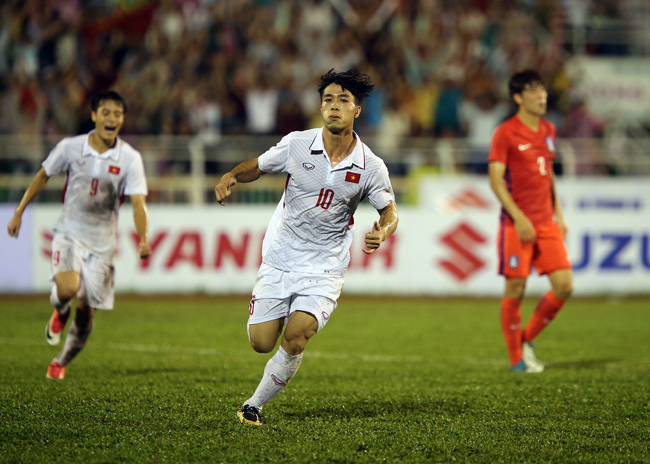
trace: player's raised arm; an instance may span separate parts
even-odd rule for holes
[[[394,233],[397,227],[399,221],[397,208],[395,203],[391,202],[388,206],[379,211],[380,216],[379,221],[374,221],[372,232],[366,233],[365,240],[365,244],[366,248],[363,249],[363,253],[370,254],[380,247],[381,243]]]
[[[140,237],[139,247],[138,251],[140,258],[145,259],[151,254],[151,250],[148,237],[148,214],[146,206],[146,197],[143,195],[131,195],[131,202],[133,206],[134,223],[137,231]]]
[[[45,187],[50,177],[46,173],[44,168],[41,168],[33,178],[22,199],[15,211],[14,215],[8,224],[8,232],[10,236],[17,238],[21,225],[23,212],[28,205],[34,198],[40,194]]]
[[[221,179],[215,188],[215,193],[218,203],[224,206],[226,205],[225,200],[231,193],[231,188],[235,186],[238,182],[247,183],[257,180],[264,173],[259,169],[257,157],[243,162],[238,165],[231,171],[223,175]]]
[[[524,243],[534,242],[536,238],[535,230],[531,221],[521,210],[514,201],[510,193],[504,183],[504,178],[506,170],[506,166],[504,163],[491,161],[488,168],[490,185],[495,194],[503,207],[512,219],[520,239]]]

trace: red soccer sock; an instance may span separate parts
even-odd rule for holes
[[[523,335],[523,341],[532,342],[537,336],[556,316],[559,311],[563,306],[565,301],[558,298],[549,290],[539,302],[534,312],[524,330]]]
[[[501,301],[501,324],[504,337],[510,361],[511,366],[519,362],[522,358],[521,312],[520,311],[521,300],[510,298],[503,298]]]

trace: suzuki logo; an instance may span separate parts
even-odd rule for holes
[[[450,249],[451,255],[449,259],[443,259],[439,261],[440,265],[459,281],[464,281],[481,269],[485,266],[485,261],[480,258],[475,252],[478,246],[486,243],[486,238],[475,229],[468,224],[463,222],[448,232],[440,238],[440,241]]]

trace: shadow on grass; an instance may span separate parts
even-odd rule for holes
[[[183,372],[195,374],[197,370],[192,367],[159,367],[157,368],[151,368],[127,369],[119,370],[120,375],[137,377],[138,376],[146,376],[160,374],[175,374]]]
[[[608,359],[579,360],[547,363],[545,368],[554,370],[557,369],[601,369],[607,367],[611,364],[616,364],[624,361],[624,359],[618,358],[612,358]]]
[[[466,413],[473,410],[474,404],[463,399],[450,399],[431,401],[426,400],[420,401],[377,401],[339,400],[334,404],[325,405],[304,409],[283,408],[282,413],[287,419],[306,420],[313,418],[323,419],[346,420],[364,418],[379,418],[388,416],[401,415],[411,418],[414,413],[427,415],[432,414],[450,414],[454,415]],[[279,409],[274,414],[280,413]]]

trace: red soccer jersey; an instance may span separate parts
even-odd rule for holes
[[[535,226],[545,224],[553,220],[554,208],[552,194],[552,162],[555,157],[555,140],[556,130],[554,124],[540,117],[538,131],[534,131],[527,126],[515,115],[502,123],[494,132],[489,157],[489,162],[500,162],[506,165],[506,172],[504,178],[507,187],[514,201]],[[512,218],[502,209],[502,220],[512,224]]]

